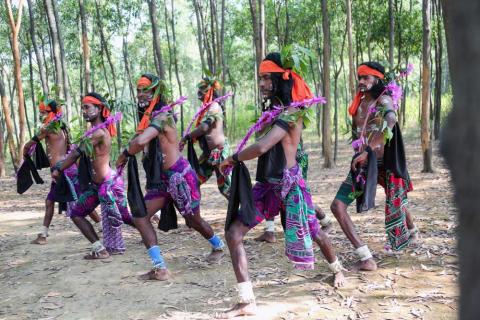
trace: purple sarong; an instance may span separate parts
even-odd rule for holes
[[[178,210],[182,216],[195,214],[199,212],[199,208],[201,197],[197,175],[190,165],[188,161],[181,156],[169,169],[161,171],[161,184],[159,188],[153,189],[148,189],[145,196],[145,201],[149,201],[160,198],[166,198],[165,204],[173,200]]]
[[[272,218],[279,214],[280,210],[285,213],[286,220],[285,237],[285,252],[287,256],[293,263],[295,268],[304,270],[309,269],[313,269],[315,260],[314,258],[313,243],[312,239],[318,235],[319,228],[310,194],[307,188],[298,164],[293,167],[284,171],[282,180],[275,180],[271,179],[268,183],[257,182],[252,189],[255,206],[257,211],[256,220],[254,224],[249,226],[251,228],[260,223],[265,219]],[[238,216],[241,220],[241,211]]]
[[[124,223],[132,225],[132,218],[127,207],[127,201],[124,192],[124,184],[121,175],[116,175],[116,171],[112,170],[101,184],[92,184],[90,188],[82,192],[77,188],[78,184],[78,174],[72,176],[74,185],[77,192],[78,200],[69,204],[68,216],[73,217],[78,216],[85,217],[89,214],[100,204],[101,209],[103,232],[103,243],[108,252],[115,253],[122,253],[126,250],[122,235],[121,226]]]

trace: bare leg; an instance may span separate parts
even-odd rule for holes
[[[187,226],[191,227],[202,235],[206,240],[210,239],[214,236],[214,232],[210,225],[201,217],[199,212],[192,215],[186,215],[184,216]],[[207,261],[211,262],[215,262],[221,259],[224,255],[223,249],[216,249],[218,250],[213,250],[207,258]]]
[[[318,233],[313,239],[319,246],[324,256],[329,264],[331,264],[335,262],[337,258],[334,250],[330,240],[326,233],[320,228]],[[344,286],[345,282],[345,277],[341,271],[334,274],[334,287],[338,288]]]
[[[229,249],[232,263],[236,278],[238,283],[249,281],[248,270],[248,261],[243,243],[243,238],[250,229],[244,225],[239,220],[235,220],[226,234],[226,239]],[[232,308],[226,312],[215,316],[219,319],[229,319],[237,316],[252,315],[256,315],[256,305],[253,301],[252,303],[238,303]]]
[[[323,231],[328,232],[332,229],[331,228],[332,223],[330,219],[325,223],[321,222],[326,218],[326,215],[321,208],[317,205],[315,205],[315,211],[317,220],[319,220],[321,227]]]
[[[336,199],[331,203],[331,210],[334,215],[339,223],[343,231],[352,244],[356,249],[364,245],[363,241],[359,237],[355,229],[352,221],[347,211],[347,205],[340,201]],[[373,271],[377,269],[376,262],[371,258],[364,261],[360,261],[356,264],[355,269],[369,271]]]
[[[84,236],[93,244],[100,240],[92,225],[85,217],[77,216],[71,217],[71,219],[79,229]],[[110,256],[106,249],[103,249],[97,252],[93,252],[85,256],[84,258],[89,260],[98,259],[105,259]]]
[[[99,215],[96,211],[97,210],[93,210],[89,215],[92,220],[96,223],[98,223],[102,220],[101,219]]]
[[[410,237],[410,241],[409,245],[411,246],[415,246],[418,245],[419,241],[419,232],[415,225],[413,221],[413,218],[410,212],[407,208],[405,208],[406,214],[406,221],[408,229],[411,231]]]
[[[45,213],[43,221],[43,226],[47,231],[51,223],[54,213],[54,202],[50,200],[46,199],[45,204]],[[47,242],[47,236],[49,235],[44,232],[37,235],[37,237],[35,240],[31,241],[32,244],[36,244],[45,245]]]
[[[267,228],[262,235],[259,236],[253,239],[256,241],[271,243],[275,243],[276,241],[275,233],[274,230],[274,226],[271,228],[267,225],[275,223],[274,222],[274,218],[270,218],[266,219]]]
[[[139,231],[141,235],[144,244],[147,249],[158,245],[158,242],[156,232],[151,224],[150,220],[154,213],[161,209],[165,203],[165,198],[159,198],[146,202],[147,212],[148,213],[146,217],[136,218],[135,216],[133,219],[135,226]],[[141,279],[146,280],[157,280],[162,281],[168,279],[170,274],[168,269],[156,269],[148,272],[140,277]]]

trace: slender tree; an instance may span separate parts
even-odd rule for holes
[[[332,168],[334,165],[331,141],[331,123],[330,110],[331,106],[330,83],[330,52],[331,48],[330,33],[330,25],[328,13],[328,7],[327,0],[321,0],[322,21],[323,37],[323,93],[327,101],[323,106],[322,144],[324,153],[324,168]]]
[[[155,0],[148,0],[149,13],[151,25],[153,42],[153,49],[156,65],[156,69],[160,79],[165,80],[165,70],[161,50],[159,33],[157,21],[157,9]]]
[[[432,149],[430,137],[430,124],[429,120],[430,118],[429,114],[430,102],[430,28],[430,0],[423,0],[423,33],[422,56],[422,84],[421,117],[421,140],[423,156],[423,168],[422,172],[433,172],[432,161]]]

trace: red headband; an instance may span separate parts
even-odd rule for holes
[[[110,110],[106,107],[104,103],[98,99],[92,96],[86,95],[82,100],[82,104],[91,104],[102,107],[102,115],[105,120],[110,116]],[[117,136],[116,135],[116,128],[114,123],[111,123],[107,128],[109,132],[111,137]]]
[[[142,76],[137,82],[137,88],[144,88],[150,86],[152,83],[152,81],[146,77]]]
[[[312,98],[313,96],[308,86],[302,77],[296,73],[292,70],[288,69],[284,69],[279,66],[274,62],[269,60],[263,60],[259,67],[259,74],[266,73],[283,73],[282,77],[284,80],[288,80],[291,73],[294,82],[291,93],[293,101],[301,101]]]

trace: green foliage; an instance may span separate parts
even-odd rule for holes
[[[308,73],[309,66],[310,62],[310,59],[315,59],[315,55],[312,51],[308,49],[295,44],[291,44],[293,45],[288,45],[281,49],[281,54],[282,64],[285,69],[291,69],[300,75],[304,75]]]

